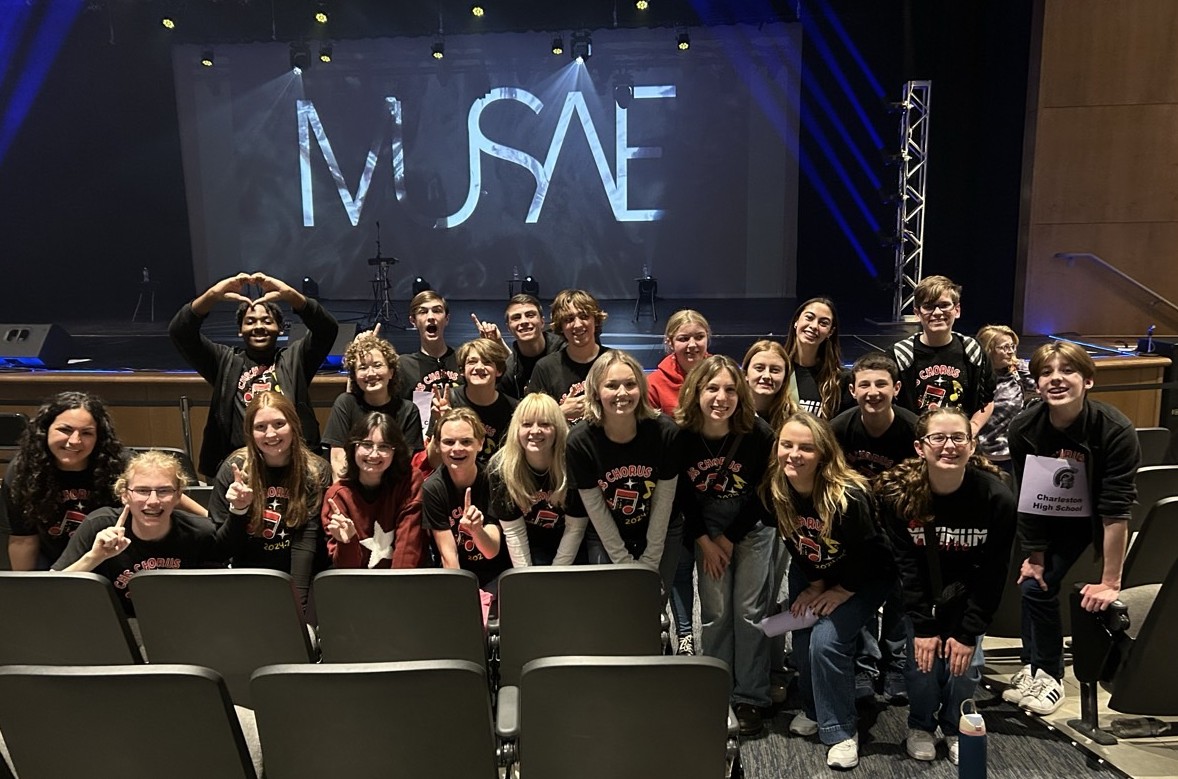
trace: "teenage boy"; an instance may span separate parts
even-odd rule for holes
[[[197,469],[208,477],[216,474],[224,457],[246,443],[243,430],[244,410],[256,392],[276,391],[288,396],[297,408],[305,442],[314,450],[320,445],[319,426],[311,404],[308,386],[331,350],[338,331],[338,323],[316,300],[307,297],[282,281],[261,273],[241,273],[218,282],[178,311],[169,326],[170,339],[185,361],[213,387]],[[236,319],[242,347],[233,347],[213,342],[202,334],[202,327],[213,307],[220,301],[238,304]],[[307,334],[284,348],[277,347],[283,325],[283,314],[278,302],[287,302],[307,327]],[[253,300],[247,293],[253,287],[262,292]]]
[[[1130,508],[1136,497],[1134,478],[1142,456],[1133,423],[1116,408],[1086,397],[1094,382],[1095,364],[1082,346],[1057,340],[1037,348],[1029,366],[1043,402],[1031,406],[1013,420],[1008,433],[1018,492],[1019,539],[1025,555],[1018,578],[1022,596],[1022,669],[1012,678],[1012,687],[1003,693],[1003,698],[1039,715],[1053,714],[1063,702],[1063,658],[1059,592],[1062,579],[1091,543],[1103,559],[1101,581],[1084,585],[1081,606],[1091,612],[1103,611],[1119,596],[1123,563],[1128,541]]]
[[[992,414],[995,380],[989,358],[975,339],[953,331],[953,326],[961,313],[960,305],[961,287],[943,275],[925,277],[914,289],[914,307],[921,325],[921,333],[893,344],[889,354],[900,368],[901,390],[896,402],[918,415],[927,409],[942,406],[960,407],[970,418],[972,431],[975,436]]]
[[[508,350],[501,342],[485,338],[478,338],[462,345],[457,351],[457,360],[462,370],[465,381],[463,385],[452,390],[449,397],[450,405],[454,407],[468,407],[475,411],[486,430],[483,448],[478,456],[480,463],[485,465],[499,447],[506,432],[518,400],[497,388],[497,383],[504,373],[508,357]]]
[[[409,311],[410,319],[419,335],[419,350],[413,353],[401,355],[399,364],[400,390],[404,398],[413,399],[415,392],[430,392],[438,388],[447,388],[460,380],[461,376],[454,349],[448,346],[445,340],[445,331],[449,321],[449,304],[435,291],[427,290],[417,294],[410,302]]]
[[[535,366],[540,359],[559,350],[565,340],[559,335],[546,329],[540,302],[534,296],[520,293],[509,299],[505,313],[505,323],[514,338],[503,375],[499,382],[499,389],[516,398],[522,398]],[[492,323],[482,322],[475,317],[480,336],[505,344],[498,327]]]
[[[858,358],[852,367],[851,393],[858,406],[839,414],[832,422],[832,429],[850,465],[870,480],[912,456],[914,451],[916,416],[909,410],[894,405],[894,401],[902,386],[897,365],[890,357],[877,351]],[[904,672],[907,665],[903,599],[898,591],[890,594],[883,606],[879,627],[881,640],[877,640],[874,623],[862,629],[856,655],[856,697],[867,698],[874,694],[877,679],[883,676],[883,694],[888,703],[901,704],[907,700]]]
[[[555,297],[551,306],[551,326],[553,331],[562,334],[566,342],[565,348],[538,360],[527,386],[527,391],[544,392],[556,399],[570,425],[584,417],[585,401],[585,380],[591,367],[598,357],[609,349],[598,342],[602,326],[608,315],[601,308],[595,297],[582,290],[563,290]]]

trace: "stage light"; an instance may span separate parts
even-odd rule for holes
[[[431,284],[420,276],[416,276],[412,285],[412,292],[414,296],[425,291],[432,290]]]
[[[485,12],[484,7],[480,4],[476,3],[471,6],[471,12],[473,16],[480,18],[484,16]]]
[[[559,55],[563,53],[564,47],[563,38],[559,35],[553,38],[551,48],[552,54]]]
[[[312,277],[304,276],[302,280],[301,290],[303,295],[309,298],[315,299],[319,299],[319,285]]]
[[[175,19],[170,16],[166,15],[161,18],[161,25],[167,29],[171,30],[175,29],[176,25]]]
[[[623,74],[620,79],[620,82],[614,86],[614,96],[616,104],[619,108],[626,109],[630,106],[633,98],[633,81],[631,76],[627,74]]]
[[[323,1],[317,3],[317,7],[313,17],[315,21],[320,24],[327,24],[329,19],[327,2],[321,2]]]
[[[538,281],[531,275],[527,275],[520,283],[520,290],[521,294],[526,294],[538,298],[540,297],[540,289]]]
[[[644,11],[648,9],[649,5],[648,0],[636,0],[635,6],[637,10]]]
[[[572,59],[579,62],[583,62],[589,59],[592,54],[592,43],[590,34],[586,31],[572,33],[571,46],[570,55]]]
[[[333,56],[333,48],[331,43],[322,43],[319,48],[319,60],[324,63],[331,63]]]
[[[691,44],[689,32],[683,31],[677,35],[677,46],[680,51],[685,51],[689,49]]]
[[[213,49],[209,48],[202,51],[200,60],[200,64],[205,67],[213,67],[215,63],[215,57]]]
[[[431,46],[431,56],[435,59],[440,60],[444,58],[444,41],[438,38]]]
[[[289,48],[289,63],[291,68],[296,74],[300,74],[311,66],[312,59],[310,47],[306,42],[298,41],[291,41]]]

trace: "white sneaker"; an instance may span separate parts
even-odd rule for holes
[[[956,766],[959,762],[959,736],[945,736],[945,742],[948,749],[948,756],[951,763]]]
[[[1004,701],[1018,705],[1024,697],[1028,695],[1034,679],[1030,665],[1026,665],[1015,674],[1011,679],[1009,688],[1003,691],[1002,696]]]
[[[1027,695],[1023,697],[1019,704],[1022,708],[1043,716],[1050,715],[1061,707],[1064,697],[1064,689],[1062,683],[1040,668],[1036,673],[1031,687]]]
[[[921,761],[933,761],[936,756],[936,740],[934,734],[917,728],[910,728],[905,744],[908,755],[912,758]]]
[[[799,736],[814,736],[818,731],[818,723],[810,719],[803,713],[798,713],[791,721],[789,725],[789,730],[791,734]]]
[[[858,745],[857,738],[851,738],[842,741],[830,747],[827,756],[827,764],[829,768],[850,769],[856,767],[859,761],[858,754]]]

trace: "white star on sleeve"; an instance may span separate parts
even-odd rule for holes
[[[393,548],[394,532],[386,531],[378,524],[374,524],[372,537],[360,541],[361,546],[369,550],[370,554],[367,567],[371,569],[376,567],[381,559],[391,559]]]

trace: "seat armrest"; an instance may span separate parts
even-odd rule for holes
[[[519,687],[508,685],[500,688],[498,694],[496,716],[496,731],[499,737],[506,739],[514,739],[519,737]]]

